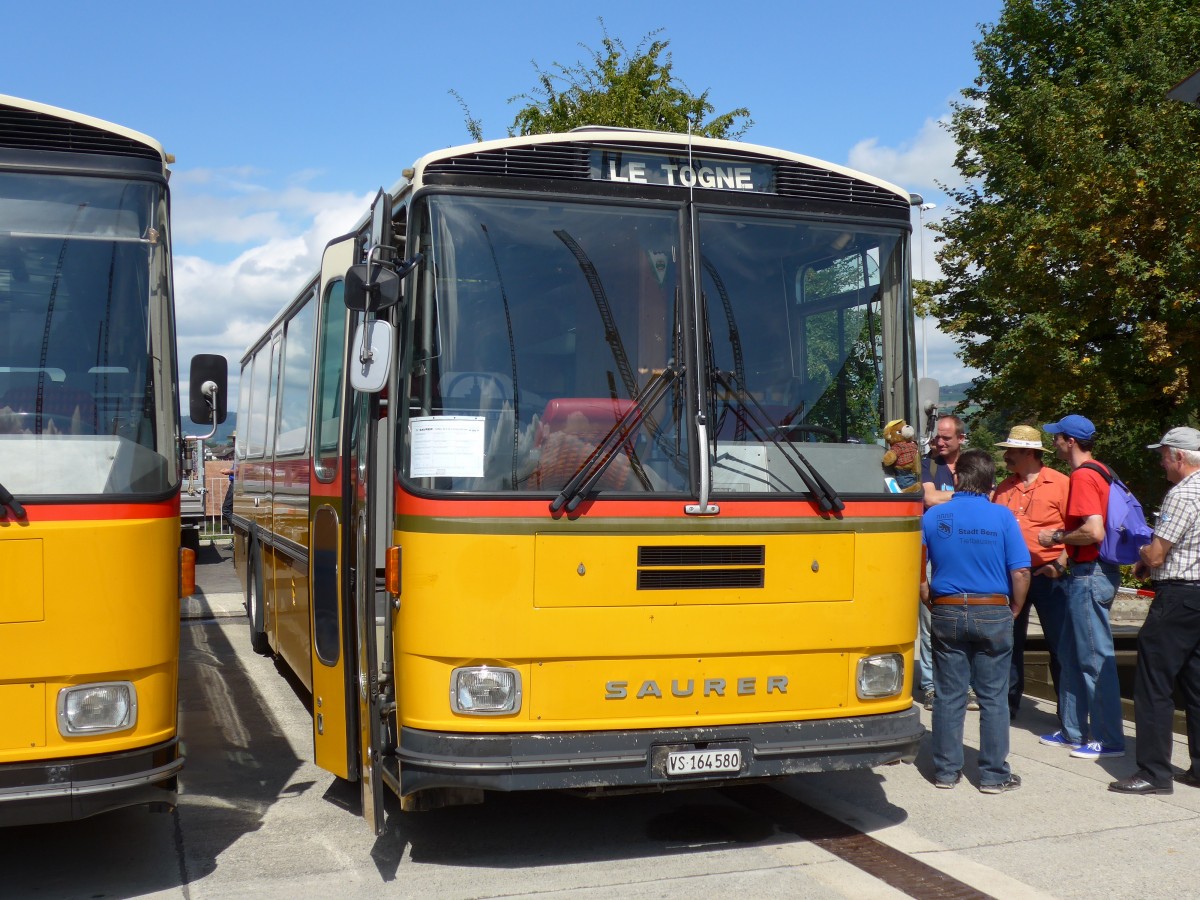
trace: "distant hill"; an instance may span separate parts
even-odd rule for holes
[[[966,391],[972,386],[972,382],[965,382],[957,384],[940,386],[939,405],[952,405],[966,400]]]

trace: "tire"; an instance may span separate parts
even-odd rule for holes
[[[186,549],[190,549],[196,552],[200,550],[200,536],[198,528],[186,527],[181,530],[181,546]]]
[[[265,655],[271,652],[264,625],[264,611],[262,605],[261,561],[256,548],[252,547],[249,554],[249,563],[247,573],[245,599],[251,647],[256,653]]]

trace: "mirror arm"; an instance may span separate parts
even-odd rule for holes
[[[358,358],[360,364],[365,366],[374,361],[374,352],[371,346],[369,337],[370,333],[369,324],[370,321],[364,316],[362,332],[362,341]]]
[[[423,260],[424,256],[423,252],[418,252],[415,256],[395,266],[394,270],[398,278],[402,279],[412,272],[413,269]]]
[[[217,406],[217,395],[219,388],[215,382],[211,381],[205,381],[201,387],[201,392],[204,396],[212,412],[212,428],[208,434],[201,436],[184,436],[184,442],[202,442],[209,439],[215,435],[218,425],[216,412]]]

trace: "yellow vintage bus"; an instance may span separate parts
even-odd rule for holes
[[[129,129],[42,104],[0,95],[0,450],[0,744],[0,825],[72,819],[127,805],[172,803],[182,760],[176,736],[179,609],[184,563],[180,550],[179,492],[181,451],[171,271],[167,158],[157,141]]]
[[[910,195],[873,177],[778,149],[662,133],[597,128],[480,143],[431,153],[417,161],[351,232],[326,246],[321,269],[243,357],[234,530],[253,646],[280,656],[312,691],[314,757],[333,774],[362,783],[365,813],[379,831],[385,787],[409,810],[482,799],[486,791],[565,789],[597,793],[731,783],[913,759],[923,730],[910,697],[920,559],[921,494],[884,465],[884,424],[917,415],[909,271]]]

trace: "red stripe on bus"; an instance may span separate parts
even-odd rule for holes
[[[550,516],[548,499],[462,500],[447,500],[416,497],[397,489],[396,508],[398,513],[423,517],[520,518]],[[679,516],[685,500],[633,500],[586,501],[570,516],[585,515],[591,518],[620,518],[635,517],[674,518]],[[722,511],[718,518],[824,518],[817,505],[806,501],[769,501],[727,500],[723,498],[715,501]],[[923,502],[919,498],[909,502],[846,501],[845,509],[832,518],[873,518],[921,515]],[[565,513],[558,513],[555,518],[565,517]]]
[[[110,521],[116,519],[141,519],[178,517],[180,510],[179,498],[177,497],[154,503],[113,503],[37,505],[28,503],[24,506],[28,522],[75,521]]]

